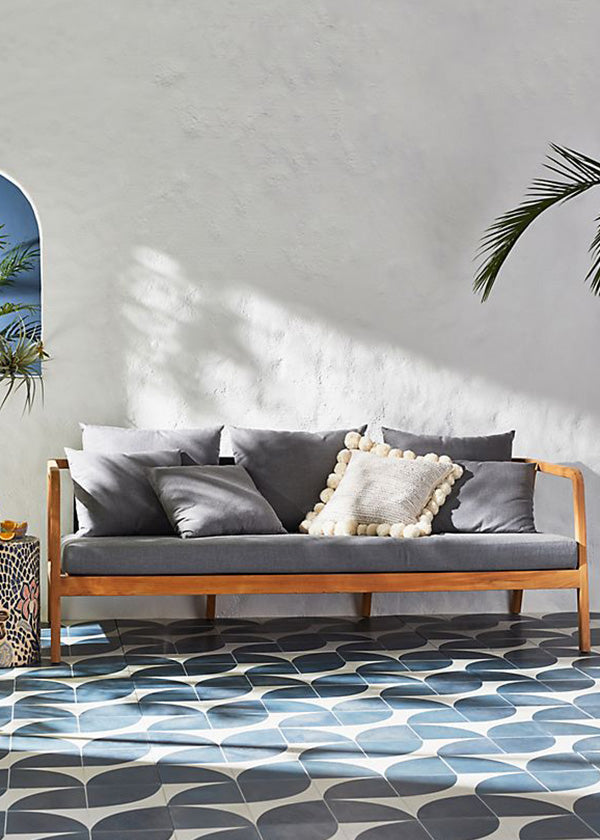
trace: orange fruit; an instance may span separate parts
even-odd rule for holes
[[[4,530],[0,531],[0,540],[4,541],[8,541],[13,539],[15,536],[15,532],[13,531],[7,531]]]
[[[10,536],[0,536],[0,539],[8,540],[14,537],[24,537],[27,531],[28,522],[21,522],[21,523],[11,520],[5,520],[0,522],[0,532],[10,534]]]

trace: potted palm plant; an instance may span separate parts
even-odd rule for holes
[[[477,270],[473,286],[475,293],[481,294],[482,301],[487,300],[501,269],[515,244],[532,223],[546,210],[553,206],[570,200],[600,184],[600,162],[573,150],[551,143],[551,149],[544,166],[559,177],[534,178],[521,204],[498,217],[485,231],[478,254],[482,261]],[[590,245],[592,265],[585,279],[589,284],[594,295],[600,294],[600,227]],[[595,220],[600,222],[600,216]]]

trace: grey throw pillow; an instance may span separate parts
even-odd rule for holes
[[[127,454],[160,450],[178,450],[189,455],[191,463],[202,464],[217,464],[219,458],[220,438],[222,426],[199,429],[178,429],[170,430],[125,428],[109,426],[80,424],[82,431],[82,450],[109,453],[118,452]]]
[[[440,509],[432,524],[432,533],[470,532],[491,533],[503,533],[507,532],[526,533],[535,532],[533,502],[535,475],[535,465],[515,462],[469,461],[460,461],[464,473],[455,483],[445,503]]]
[[[335,465],[338,451],[344,448],[345,435],[354,429],[336,430],[313,433],[301,431],[276,431],[231,427],[230,432],[236,463],[246,468],[260,492],[273,508],[286,530],[292,532],[297,531],[307,512],[313,506]],[[362,434],[366,430],[366,425],[357,430]]]
[[[148,470],[149,478],[160,501],[173,526],[182,538],[245,534],[277,534],[286,533],[275,512],[268,502],[261,496],[244,467],[233,466],[195,466],[161,467]]]
[[[394,448],[413,451],[417,455],[425,455],[429,453],[434,453],[440,455],[448,455],[454,462],[459,462],[465,459],[483,461],[509,461],[512,457],[512,448],[515,431],[485,436],[459,437],[455,436],[439,436],[418,434],[382,427],[384,441]]]
[[[161,535],[173,533],[170,523],[147,477],[146,471],[149,466],[173,466],[181,464],[181,453],[177,450],[130,454],[85,452],[65,448],[74,487],[79,536],[95,536]]]

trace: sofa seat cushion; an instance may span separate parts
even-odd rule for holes
[[[436,535],[417,540],[394,540],[384,537],[323,537],[295,534],[203,537],[183,540],[178,537],[66,537],[63,541],[63,570],[74,575],[274,574],[525,570],[572,569],[577,566],[577,544],[573,539],[547,534],[531,533],[461,534]]]

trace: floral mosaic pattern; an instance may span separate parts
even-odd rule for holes
[[[8,838],[66,838],[76,840],[397,840],[600,838],[600,656],[578,654],[574,613],[533,618],[504,615],[354,619],[297,619],[146,622],[128,621],[75,624],[64,628],[61,666],[5,669],[0,675],[0,827]],[[593,642],[600,646],[600,616],[593,616]]]
[[[26,537],[0,543],[0,611],[6,615],[6,619],[1,619],[0,630],[0,668],[9,665],[31,665],[38,664],[40,659],[40,640],[39,590],[40,552],[39,540],[33,537]]]
[[[30,580],[23,583],[21,587],[20,597],[17,603],[17,611],[21,613],[22,617],[27,621],[34,626],[39,614],[39,584],[36,578],[31,578]]]

